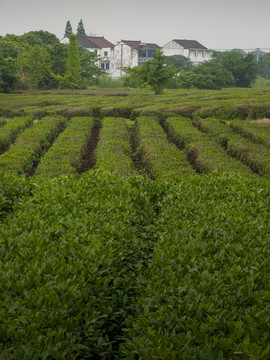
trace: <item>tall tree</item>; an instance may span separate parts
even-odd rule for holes
[[[192,67],[192,63],[190,59],[182,55],[171,55],[173,56],[168,56],[167,55],[166,60],[169,65],[172,65],[177,68],[181,68],[181,70],[186,71],[190,70]]]
[[[149,83],[151,86],[154,93],[158,95],[162,94],[163,90],[166,86],[168,82],[178,71],[179,70],[175,68],[171,65],[168,65],[166,61],[166,56],[164,56],[161,50],[157,50],[154,55],[152,62],[151,60],[152,69]]]
[[[213,59],[217,59],[226,69],[232,73],[235,80],[235,85],[241,87],[249,87],[254,80],[255,80],[257,75],[259,71],[259,68],[256,62],[256,56],[250,53],[245,55],[237,51],[231,51],[227,52],[213,52]]]
[[[70,21],[67,21],[65,29],[64,38],[68,38],[69,36],[69,35],[73,34],[72,26],[71,25]]]
[[[20,57],[19,61],[20,65],[20,72],[22,79],[23,83],[32,89],[36,89],[46,87],[51,76],[51,62],[49,54],[46,49],[36,44],[32,49]]]
[[[12,59],[11,57],[7,58],[0,56],[0,92],[4,92],[6,93],[12,91],[16,86],[19,80],[18,75],[18,71],[17,67],[16,60]]]
[[[69,37],[68,53],[68,57],[67,59],[65,72],[64,76],[57,74],[58,75],[53,74],[54,78],[58,81],[60,85],[66,88],[72,88],[72,89],[80,87],[81,77],[81,63],[79,53],[79,45],[75,35],[71,34]]]
[[[77,36],[86,36],[86,34],[83,23],[82,18],[78,24],[77,31]]]

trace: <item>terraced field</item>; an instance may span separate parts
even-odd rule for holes
[[[104,90],[43,92],[0,95],[0,359],[246,359],[269,359],[270,353],[270,266],[269,259],[270,221],[270,90],[230,89],[222,91],[167,91],[163,96],[155,96],[146,90]]]

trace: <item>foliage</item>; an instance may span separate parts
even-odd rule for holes
[[[161,50],[157,50],[154,54],[153,59],[149,60],[144,64],[138,67],[130,68],[128,70],[128,76],[125,80],[125,86],[138,86],[144,88],[151,88],[156,95],[161,95],[163,91],[170,79],[175,75],[178,70],[171,65],[167,65],[166,59]]]
[[[67,127],[58,137],[51,148],[49,150],[42,158],[36,170],[34,178],[37,181],[45,180],[56,177],[66,175],[70,175],[78,172],[81,168],[83,161],[83,157],[86,151],[86,148],[90,138],[94,124],[93,118],[89,117],[73,117]]]
[[[69,38],[69,35],[73,34],[73,32],[71,24],[69,20],[68,20],[66,24],[64,36],[64,38]]]
[[[64,88],[78,88],[80,87],[81,75],[81,62],[79,54],[79,45],[75,35],[71,34],[69,37],[68,53],[68,57],[67,59],[65,72],[64,76],[59,75],[58,73],[55,77]]]
[[[104,75],[104,70],[98,67],[96,64],[98,60],[98,56],[93,52],[90,52],[82,50],[80,52],[81,74],[81,78],[80,87],[82,88],[86,88],[90,86],[95,85],[98,83],[98,79],[103,73]]]
[[[173,65],[175,68],[180,69],[182,69],[179,71],[189,71],[192,67],[192,61],[188,58],[182,55],[174,55],[172,56],[168,56],[166,57],[166,61],[169,65]]]
[[[161,126],[154,117],[146,116],[141,116],[135,120],[137,124],[136,130],[137,134],[136,134],[138,145],[138,150],[140,151],[142,160],[147,168],[150,176],[157,180],[173,180],[180,179],[185,176],[195,174],[184,153],[178,149],[175,145],[169,142]]]
[[[19,78],[17,74],[18,68],[18,67],[15,60],[10,57],[9,58],[5,58],[1,56],[0,57],[0,93],[2,92],[6,93],[10,92],[15,89],[17,85],[19,82]]]
[[[220,146],[216,144],[215,140],[209,136],[200,132],[192,125],[192,121],[188,119],[176,117],[169,117],[166,121],[166,126],[170,135],[177,143],[182,148],[184,148],[188,158],[198,172],[201,173],[232,174],[248,175],[252,173],[249,168],[229,156]]]
[[[10,58],[15,59],[23,52],[24,48],[24,46],[17,41],[14,40],[9,38],[8,36],[7,36],[0,39],[0,57],[6,58]]]
[[[53,118],[44,118],[41,120],[36,120],[33,126],[27,129],[21,134],[17,138],[8,151],[0,156],[0,173],[15,175],[29,175],[38,162],[41,156],[50,146],[52,142],[59,133],[66,122],[63,118],[54,116]]]
[[[246,55],[241,54],[240,52],[234,51],[230,51],[226,52],[213,52],[213,58],[219,61],[227,70],[231,72],[233,76],[235,81],[235,85],[241,87],[250,87],[252,83],[256,78],[259,72],[259,68],[256,62],[256,56],[250,53]]]
[[[95,151],[95,161],[96,159],[95,169],[104,172],[110,172],[122,175],[125,175],[135,173],[135,167],[131,158],[131,150],[130,137],[126,123],[125,119],[121,118],[107,117],[102,120],[102,127],[99,136],[99,141],[97,147]]]
[[[260,70],[260,76],[264,78],[265,79],[269,80],[270,78],[270,53],[266,53],[261,55],[260,55],[258,59],[258,65]]]
[[[114,79],[109,76],[106,74],[101,74],[97,79],[97,85],[98,87],[106,89],[107,88],[120,88],[124,87],[125,81],[125,77],[122,77]]]
[[[220,63],[215,60],[210,60],[199,65],[193,68],[188,72],[181,72],[179,76],[179,87],[184,88],[212,89],[220,89],[224,87],[232,86],[234,84],[234,80],[230,71],[223,67]]]
[[[230,127],[222,121],[218,121],[210,118],[211,119],[203,119],[199,121],[199,125],[200,129],[208,133],[211,133],[214,140],[222,145],[229,155],[239,160],[248,166],[253,171],[261,176],[265,177],[270,178],[270,165],[269,161],[270,153],[270,149],[262,145],[253,143],[246,139],[240,135],[234,133]]]
[[[23,82],[31,89],[46,88],[48,85],[48,81],[51,77],[51,66],[52,66],[49,53],[45,49],[39,45],[34,45],[29,51],[24,53],[19,59],[20,69],[20,74]]]
[[[245,121],[235,121],[231,123],[230,122],[230,126],[233,131],[240,134],[248,139],[250,139],[256,143],[257,143],[261,144],[270,148],[270,128],[264,127],[266,126],[261,126],[258,124]]]
[[[7,149],[10,145],[16,138],[16,136],[26,128],[32,125],[33,121],[30,116],[26,118],[24,117],[17,117],[19,118],[15,118],[9,119],[9,120],[5,125],[1,127],[0,140],[0,154],[7,150]]]
[[[86,34],[84,26],[82,19],[81,19],[78,24],[77,29],[77,36],[86,36]]]

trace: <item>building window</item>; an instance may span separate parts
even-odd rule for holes
[[[108,55],[108,51],[104,51],[104,56],[107,57]]]
[[[139,50],[139,57],[142,58],[146,58],[146,50]]]
[[[110,64],[108,63],[106,63],[106,69],[109,70],[110,66]]]
[[[148,58],[153,58],[155,51],[156,50],[148,50]]]
[[[105,64],[103,63],[101,63],[101,68],[104,69],[105,69]]]
[[[94,50],[95,54],[97,54],[99,52],[96,50]]]

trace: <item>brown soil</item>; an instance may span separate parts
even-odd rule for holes
[[[94,127],[93,127],[91,136],[89,141],[87,145],[86,151],[83,157],[83,163],[81,169],[79,170],[79,174],[81,174],[91,169],[93,169],[95,164],[94,151],[97,145],[99,138],[99,134],[101,125],[100,121],[96,121]]]
[[[256,124],[270,126],[270,119],[266,118],[262,118],[264,119],[259,119],[251,121],[249,122]]]

